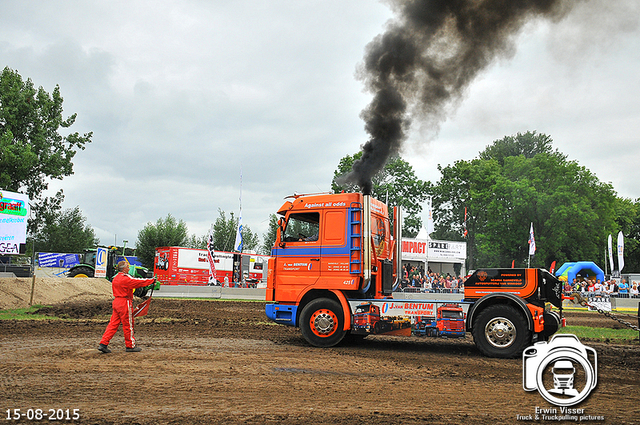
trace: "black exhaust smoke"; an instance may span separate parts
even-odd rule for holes
[[[448,112],[461,100],[465,90],[477,75],[497,58],[511,55],[514,51],[513,40],[520,28],[530,19],[537,16],[560,19],[572,3],[559,0],[391,0],[391,6],[398,17],[389,23],[386,33],[377,36],[366,48],[365,57],[358,70],[358,77],[364,81],[367,90],[373,93],[373,100],[361,113],[369,139],[362,147],[363,156],[354,164],[351,172],[342,177],[339,181],[358,184],[366,195],[371,193],[373,176],[383,168],[389,158],[399,153],[413,119],[420,121],[430,138],[435,137]]]

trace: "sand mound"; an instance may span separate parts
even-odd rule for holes
[[[34,291],[33,304],[49,305],[69,301],[100,300],[108,300],[112,299],[111,283],[105,279],[99,278],[50,278],[36,277]],[[33,278],[0,278],[0,309],[11,309],[28,307],[31,295]]]

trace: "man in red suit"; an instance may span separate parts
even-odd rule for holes
[[[127,272],[129,268],[129,264],[125,261],[120,261],[117,266],[119,272],[114,278],[112,282],[112,287],[114,298],[112,305],[113,311],[110,321],[103,335],[98,348],[103,353],[110,353],[111,351],[108,347],[109,342],[117,331],[120,324],[122,324],[126,348],[126,352],[138,352],[142,349],[136,346],[134,335],[134,321],[132,308],[133,298],[133,292],[136,288],[148,286],[155,283],[155,278],[143,279],[133,278]]]

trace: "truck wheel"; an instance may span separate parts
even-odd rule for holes
[[[73,269],[68,273],[67,277],[77,278],[81,278],[94,277],[94,270],[88,267],[80,266]]]
[[[508,358],[512,358],[520,356],[522,352],[531,342],[531,333],[528,329],[525,317],[513,307],[509,305],[492,305],[480,312],[474,322],[472,331],[475,343],[479,350],[485,355],[489,357]]]
[[[303,337],[312,345],[318,347],[330,347],[336,345],[342,340],[346,332],[343,330],[344,326],[344,320],[343,311],[339,303],[333,300],[325,298],[321,298],[312,301],[303,308],[300,317],[300,327]]]

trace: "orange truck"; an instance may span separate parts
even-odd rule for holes
[[[393,207],[393,224],[390,219],[387,205],[367,195],[359,193],[295,195],[288,198],[278,211],[279,219],[276,239],[268,264],[265,312],[268,318],[278,323],[300,328],[303,337],[314,347],[332,347],[347,337],[376,333],[373,321],[381,321],[380,330],[394,332],[408,328],[419,317],[435,317],[439,307],[452,301],[393,299],[393,292],[399,285],[401,274],[401,238],[402,216],[400,207]],[[484,355],[495,357],[517,357],[532,343],[548,339],[560,326],[562,313],[561,284],[553,275],[543,269],[479,269],[466,280],[464,299],[457,304],[466,311],[465,331],[472,333],[475,344]],[[362,305],[369,305],[369,330],[357,323],[358,309]],[[560,314],[549,311],[549,303],[560,309]]]
[[[465,314],[463,309],[458,303],[448,303],[438,307],[436,317],[422,316],[417,316],[414,320],[412,331],[412,335],[423,336],[465,337]]]

